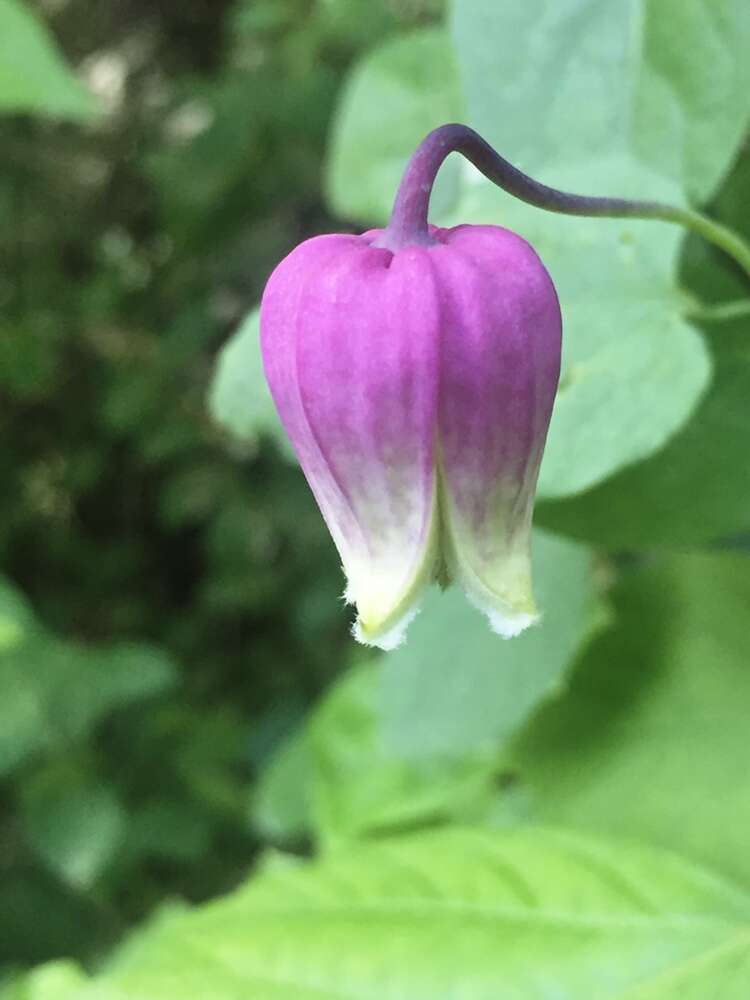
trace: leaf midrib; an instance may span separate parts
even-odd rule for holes
[[[297,918],[371,915],[381,917],[390,917],[404,915],[426,919],[448,916],[471,916],[483,919],[523,923],[538,923],[543,926],[555,925],[588,930],[592,928],[633,929],[662,929],[685,930],[703,927],[716,929],[724,927],[738,933],[750,933],[750,925],[731,918],[707,914],[662,915],[656,912],[629,915],[581,914],[552,909],[538,910],[510,906],[484,905],[435,898],[423,901],[351,902],[301,902],[297,904],[252,904],[251,912],[244,908],[237,919]],[[229,914],[226,910],[219,915],[223,922]]]

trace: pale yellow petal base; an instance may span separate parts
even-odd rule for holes
[[[419,560],[414,566],[406,581],[394,581],[392,576],[380,576],[366,567],[349,567],[348,582],[344,600],[357,606],[358,616],[352,628],[353,636],[361,643],[388,651],[393,650],[404,641],[408,627],[419,612],[424,592],[434,579],[439,550],[439,517],[436,502],[430,517],[427,540]]]

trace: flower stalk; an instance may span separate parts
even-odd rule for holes
[[[750,246],[739,235],[697,211],[654,201],[633,200],[611,197],[593,197],[564,192],[540,183],[525,174],[500,155],[474,130],[462,124],[445,124],[428,134],[414,153],[407,167],[398,191],[389,223],[377,245],[394,251],[410,244],[428,246],[433,242],[428,230],[428,208],[431,191],[439,168],[449,153],[459,152],[493,183],[523,202],[547,211],[567,215],[593,217],[630,218],[670,222],[696,233],[728,254],[750,278]]]

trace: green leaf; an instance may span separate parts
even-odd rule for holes
[[[537,517],[546,526],[592,542],[617,547],[635,547],[653,545],[680,546],[706,542],[750,528],[750,464],[747,457],[747,443],[750,437],[750,319],[709,331],[709,342],[713,350],[715,374],[713,383],[690,421],[658,454],[632,468],[628,468],[584,495],[541,505]]]
[[[26,112],[47,114],[54,117],[81,120],[89,119],[96,113],[97,107],[93,97],[66,66],[53,39],[41,20],[21,0],[0,0],[0,112]]]
[[[538,520],[551,528],[604,545],[626,547],[700,544],[750,528],[750,467],[746,455],[746,442],[750,434],[750,411],[746,405],[750,392],[750,317],[711,325],[706,332],[714,363],[715,379],[690,420],[669,443],[651,458],[623,472],[581,496],[544,504],[537,508]],[[691,238],[687,243],[680,273],[688,288],[710,309],[712,305],[748,299],[748,286],[727,262],[698,238]],[[750,154],[742,158],[717,199],[718,219],[728,225],[750,231]]]
[[[470,606],[458,588],[432,595],[411,628],[407,644],[382,658],[382,695],[380,708],[385,745],[393,752],[411,758],[495,748],[519,727],[538,703],[559,690],[566,668],[577,649],[597,623],[594,616],[595,596],[590,571],[591,556],[584,547],[535,531],[533,548],[534,582],[543,617],[541,623],[510,642],[490,632],[483,617]]]
[[[554,184],[554,163],[599,160],[604,152],[622,154],[671,180],[694,201],[704,202],[726,172],[745,133],[750,112],[750,6],[743,0],[625,0],[615,5],[603,5],[597,0],[569,0],[564,4],[550,4],[544,0],[506,4],[490,0],[454,0],[453,30],[471,121],[497,147],[528,172],[541,171]]]
[[[419,759],[407,760],[387,746],[383,736],[380,714],[380,677],[377,665],[366,665],[353,670],[339,681],[314,713],[309,725],[309,744],[312,760],[310,795],[312,818],[317,835],[326,846],[337,846],[346,841],[411,826],[445,821],[458,814],[476,810],[492,796],[496,753],[493,747],[483,747],[472,752],[424,755]]]
[[[569,695],[539,713],[509,755],[534,799],[537,816],[547,821],[641,837],[666,846],[672,846],[739,879],[750,881],[750,857],[747,832],[750,827],[750,787],[747,780],[747,707],[750,702],[750,671],[748,667],[748,609],[750,605],[750,558],[729,554],[678,556],[628,576],[615,593],[616,627],[593,644],[572,679]]]
[[[49,868],[69,885],[81,889],[89,889],[108,865],[123,842],[126,824],[125,812],[112,789],[88,775],[77,774],[64,762],[54,763],[21,788],[22,817],[30,841]]]
[[[16,854],[17,861],[4,869],[0,897],[0,976],[11,967],[45,961],[52,955],[90,953],[112,943],[113,926],[110,918],[93,899],[67,886],[41,866],[27,864]],[[6,830],[19,829],[15,823]]]
[[[303,727],[284,742],[264,769],[254,792],[251,808],[251,817],[254,826],[264,838],[274,841],[293,841],[307,835],[312,827],[310,791],[313,774],[312,755],[307,727]]]
[[[538,1],[522,6],[457,0],[453,28],[471,121],[514,162],[556,186],[596,194],[619,194],[679,201],[683,190],[704,198],[724,173],[742,135],[750,108],[747,60],[741,57],[750,29],[750,9],[743,3],[625,3],[606,13],[592,0],[578,0],[563,10]],[[698,336],[681,317],[682,306],[675,282],[678,233],[660,224],[554,218],[498,196],[493,212],[485,185],[469,194],[476,204],[467,221],[505,222],[525,235],[539,251],[559,289],[566,331],[563,380],[540,479],[540,494],[556,498],[580,492],[659,450],[690,417],[708,381],[709,363]],[[695,44],[674,46],[674,37],[693,39]]]
[[[520,727],[539,702],[559,690],[566,667],[583,640],[600,624],[590,572],[590,555],[584,547],[539,532],[534,537],[535,580],[544,615],[542,624],[510,643],[491,633],[484,619],[455,587],[444,593],[433,591],[410,631],[408,642],[400,649],[343,676],[314,712],[305,730],[277,755],[261,783],[260,816],[274,836],[294,836],[312,828],[326,846],[406,827],[459,819],[493,820],[499,746]]]
[[[127,830],[127,850],[134,856],[144,855],[166,859],[172,863],[176,860],[185,861],[195,861],[210,850],[212,829],[210,821],[205,812],[198,808],[192,803],[164,796],[150,801],[131,815]]]
[[[448,122],[462,119],[463,110],[452,48],[444,31],[436,28],[425,28],[389,40],[368,53],[355,68],[345,87],[334,123],[327,169],[327,197],[335,214],[367,224],[387,221],[404,166],[419,142],[431,129]],[[442,174],[433,199],[435,210],[447,210],[456,197],[457,164],[451,164]]]
[[[0,655],[6,651],[18,645],[33,625],[33,614],[28,603],[21,593],[5,579],[0,576]]]
[[[32,752],[42,747],[71,741],[86,735],[100,719],[114,709],[138,699],[159,693],[176,683],[177,667],[163,651],[146,645],[122,644],[101,648],[81,646],[38,633],[0,656],[0,689],[4,693],[0,703],[0,774],[12,768]]]
[[[673,855],[638,846],[543,830],[528,829],[497,834],[456,830],[367,846],[316,864],[273,864],[244,889],[199,911],[163,917],[127,947],[81,1000],[111,991],[122,1000],[182,1000],[187,996],[217,1000],[368,1000],[387,996],[391,1000],[547,1000],[627,1000],[746,999],[748,979],[741,966],[750,958],[750,897]]]
[[[442,222],[453,225],[459,222],[501,224],[523,235],[536,248],[556,284],[562,308],[564,333],[563,372],[539,481],[540,496],[559,497],[579,493],[661,449],[690,417],[709,383],[710,359],[701,335],[682,318],[687,302],[675,283],[680,230],[660,223],[556,216],[522,204],[470,173],[460,207]],[[558,187],[593,193],[645,194],[668,203],[680,195],[672,185],[625,156],[600,154],[598,159],[555,164],[543,177]],[[514,159],[513,122],[509,121],[503,150]],[[519,108],[524,107],[525,93],[518,93]],[[590,69],[593,74],[598,66],[592,56]]]
[[[251,442],[261,434],[268,433],[279,445],[283,454],[291,460],[297,461],[280,422],[264,375],[259,336],[259,308],[250,312],[238,329],[221,349],[209,395],[209,409],[214,419],[237,439]]]
[[[60,960],[48,963],[33,970],[4,989],[0,990],[0,1000],[76,1000],[87,981],[86,976],[74,962]]]

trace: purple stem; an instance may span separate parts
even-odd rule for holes
[[[745,270],[750,274],[750,249],[732,232],[694,211],[651,201],[637,201],[618,198],[582,196],[564,192],[539,183],[519,170],[501,156],[475,131],[463,124],[446,124],[430,132],[415,151],[402,178],[388,225],[374,245],[395,251],[409,245],[432,245],[435,241],[428,230],[428,211],[431,192],[439,168],[450,152],[460,152],[491,181],[520,200],[545,210],[567,215],[659,219],[680,224],[699,233],[732,255]]]

